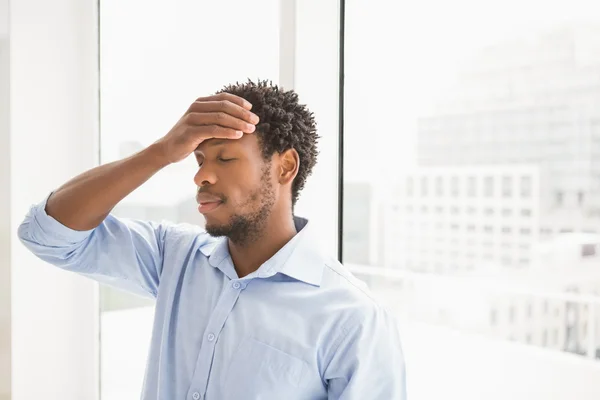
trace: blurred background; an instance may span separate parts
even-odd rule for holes
[[[108,288],[46,265],[25,251],[15,233],[28,208],[66,180],[92,166],[131,155],[166,133],[196,97],[212,93],[229,82],[266,78],[296,92],[315,114],[321,138],[319,161],[295,212],[314,221],[326,248],[362,279],[399,319],[406,359],[409,400],[441,399],[504,400],[596,400],[600,398],[600,4],[595,0],[344,0],[224,0],[217,2],[198,0],[96,0],[0,0],[0,400],[53,399],[129,400],[140,396],[153,316],[153,302]],[[203,224],[194,202],[195,161],[189,159],[165,169],[114,209],[119,216]]]

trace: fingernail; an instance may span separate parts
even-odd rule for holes
[[[251,114],[251,118],[250,118],[252,123],[256,124],[258,123],[260,119],[259,118],[256,114]]]
[[[246,124],[247,126],[246,130],[252,132],[255,130],[255,125],[250,124]]]
[[[235,132],[237,137],[239,137],[243,136],[243,132],[241,131],[237,131]]]
[[[244,108],[248,109],[249,111],[252,107],[252,104],[250,102],[246,101],[244,101]]]

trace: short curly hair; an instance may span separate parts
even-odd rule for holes
[[[252,112],[259,116],[260,120],[256,132],[265,160],[269,160],[276,153],[281,153],[291,148],[298,152],[300,161],[297,174],[292,185],[292,207],[296,204],[300,192],[304,187],[306,181],[316,163],[318,154],[317,145],[319,137],[316,131],[316,126],[314,115],[305,105],[299,104],[297,93],[292,90],[285,90],[275,85],[271,81],[263,80],[256,82],[250,80],[244,83],[237,83],[226,86],[217,93],[227,92],[243,98],[253,105]]]

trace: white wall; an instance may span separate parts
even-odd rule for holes
[[[8,16],[9,4],[9,0],[1,0],[0,3],[0,39],[6,37],[8,34]]]
[[[0,190],[0,197],[0,400],[8,399],[10,394],[11,338],[10,312],[11,306],[10,275],[10,195],[7,190]],[[8,132],[9,122],[9,113],[8,100],[9,96],[8,51],[8,39],[0,32],[0,184],[8,183],[10,179],[10,158],[8,152],[10,145]],[[0,6],[0,22],[6,16],[2,14],[4,6]],[[0,0],[1,5],[8,0]]]
[[[50,191],[72,176],[93,166],[96,160],[97,98],[97,17],[96,2],[75,0],[17,0],[10,4],[10,70],[11,74],[10,117],[10,148],[0,148],[4,155],[10,155],[10,176],[1,181],[0,193],[10,190],[10,230],[1,234],[10,240],[12,301],[12,400],[42,399],[85,400],[97,398],[97,371],[98,311],[95,285],[73,275],[53,269],[30,255],[16,238],[17,227],[31,204],[40,201]]]

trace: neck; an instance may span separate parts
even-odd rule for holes
[[[228,239],[229,251],[238,276],[241,278],[257,270],[260,266],[274,255],[297,234],[292,214],[289,210],[286,212],[277,212],[273,209],[263,228],[250,243],[235,243]]]

